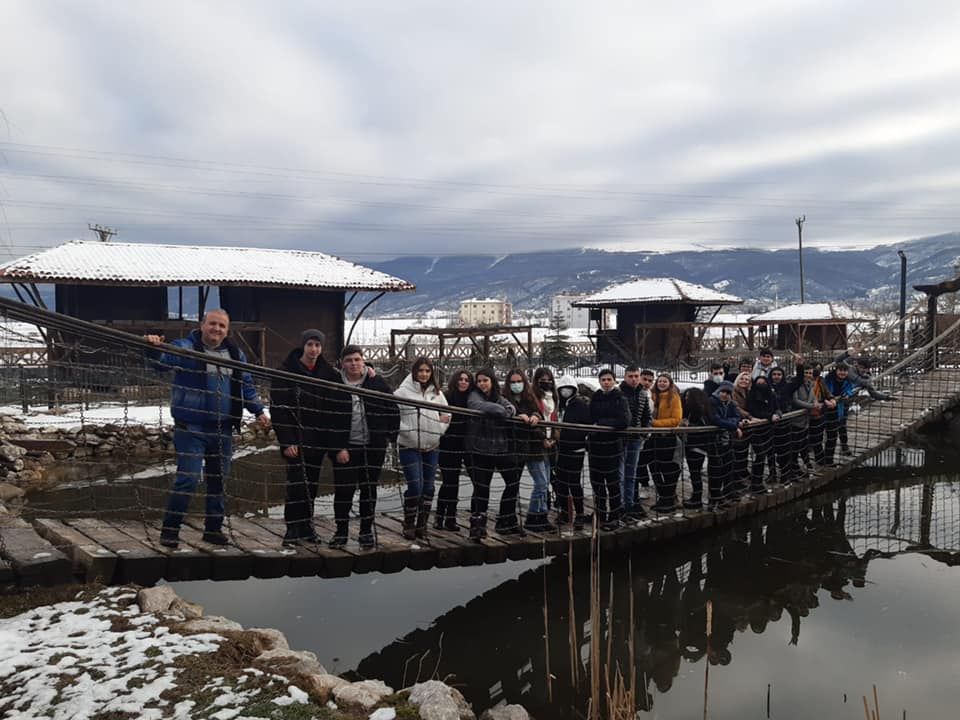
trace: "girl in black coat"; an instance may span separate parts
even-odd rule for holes
[[[571,504],[573,509],[573,524],[575,530],[582,530],[586,520],[584,512],[584,496],[581,477],[586,454],[587,432],[577,428],[562,428],[557,439],[557,524],[568,524],[571,520]],[[592,425],[589,402],[579,394],[575,381],[561,378],[557,388],[558,398],[558,417],[560,422],[581,425]]]
[[[704,431],[683,433],[682,437],[684,444],[684,454],[689,471],[692,489],[691,496],[682,502],[685,509],[698,510],[702,509],[703,498],[702,487],[703,468],[711,448],[714,435]],[[693,387],[684,391],[681,396],[682,416],[681,426],[690,427],[706,427],[711,425],[709,397],[703,390]]]
[[[438,530],[446,530],[454,533],[459,532],[456,517],[456,510],[458,502],[461,467],[469,472],[469,457],[464,448],[468,415],[452,412],[450,424],[447,431],[440,438],[439,464],[441,473],[442,483],[439,493],[434,527]],[[466,408],[469,394],[473,389],[473,376],[467,371],[462,369],[453,373],[444,394],[450,408]]]
[[[764,481],[764,470],[769,455],[772,449],[773,433],[773,425],[779,421],[780,415],[777,398],[766,377],[758,376],[754,380],[747,394],[747,410],[753,421],[764,421],[750,427],[749,434],[750,445],[753,449],[754,457],[751,473],[751,492],[758,494],[766,492]]]

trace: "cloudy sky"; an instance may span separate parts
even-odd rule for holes
[[[636,250],[793,245],[796,217],[805,213],[804,242],[825,247],[870,245],[960,229],[960,53],[956,49],[960,3],[770,1],[663,4],[650,2],[417,2],[69,2],[5,0],[0,34],[0,260],[76,237],[91,237],[88,222],[119,228],[121,240],[312,248],[368,261],[408,253],[434,255],[586,246]]]

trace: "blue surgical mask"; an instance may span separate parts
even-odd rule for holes
[[[717,372],[712,375],[713,379],[717,382],[721,382],[724,379],[725,375],[723,372]]]
[[[523,382],[510,382],[509,385],[510,391],[515,394],[519,394],[523,391],[524,387]]]

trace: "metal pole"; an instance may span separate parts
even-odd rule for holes
[[[899,333],[899,345],[901,353],[905,352],[905,326],[906,304],[906,267],[907,261],[905,253],[898,249],[897,253],[900,259],[900,295],[899,318],[900,322]]]
[[[805,301],[804,282],[804,273],[802,247],[802,233],[803,225],[806,219],[805,215],[804,215],[795,219],[798,230],[799,270],[800,268],[800,302],[802,305]]]

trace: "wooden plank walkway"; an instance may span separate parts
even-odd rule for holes
[[[527,533],[526,537],[502,536],[494,532],[478,544],[467,539],[468,516],[462,511],[458,516],[461,533],[431,531],[426,539],[413,542],[401,538],[402,518],[393,512],[376,516],[377,549],[361,550],[356,542],[357,522],[351,522],[352,540],[345,549],[331,549],[323,544],[283,548],[284,521],[265,517],[229,517],[223,529],[233,544],[221,548],[202,541],[202,523],[190,518],[182,530],[180,547],[174,551],[159,545],[159,528],[153,523],[86,518],[72,519],[37,519],[32,525],[9,515],[0,515],[0,585],[51,585],[76,580],[149,584],[161,580],[230,580],[292,576],[342,577],[354,573],[392,573],[407,569],[420,570],[540,558],[571,552],[588,553],[591,537],[589,532],[558,534]],[[782,506],[813,493],[857,468],[861,463],[926,424],[937,419],[960,402],[960,370],[934,370],[899,392],[896,403],[871,403],[848,420],[850,445],[855,453],[838,466],[824,469],[808,481],[785,488],[776,487],[766,495],[745,498],[734,506],[715,512],[684,511],[598,536],[602,551],[619,551],[732,524],[738,520]],[[332,520],[316,517],[318,532],[326,539],[333,534]],[[929,400],[935,387],[941,396],[935,401]]]

